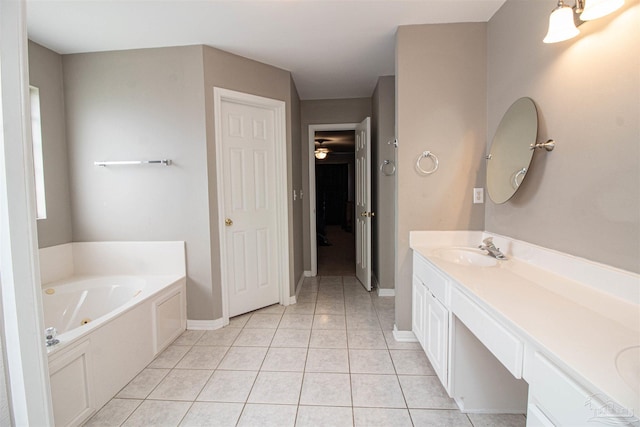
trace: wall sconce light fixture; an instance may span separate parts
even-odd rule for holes
[[[314,153],[316,159],[322,160],[326,158],[329,152],[330,151],[326,148],[319,148],[315,150]]]
[[[571,7],[565,4],[563,0],[559,0],[557,6],[552,12],[549,19],[549,26],[547,34],[543,40],[544,43],[555,43],[570,39],[578,35],[580,31],[577,27],[586,21],[597,19],[613,12],[618,9],[624,4],[624,0],[576,0],[575,6]]]

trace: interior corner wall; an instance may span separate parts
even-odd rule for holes
[[[640,27],[640,4],[638,0],[627,1],[621,10],[595,21],[585,22],[576,38],[556,44],[544,44],[542,40],[548,25],[549,5],[544,2],[528,2],[508,0],[488,23],[488,137],[490,141],[503,114],[516,99],[525,96],[531,97],[537,105],[539,120],[539,142],[553,138],[557,144],[553,152],[536,151],[529,173],[515,196],[503,205],[497,205],[488,200],[486,207],[486,230],[635,272],[640,272]]]
[[[302,166],[302,186],[304,195],[309,195],[309,158],[310,154],[309,137],[309,125],[320,124],[358,123],[371,116],[371,98],[352,98],[346,99],[304,100],[300,101],[301,131],[301,155],[300,159]],[[309,204],[308,198],[303,197],[303,236],[304,258],[304,270],[311,271],[311,247],[310,238],[311,226]]]
[[[411,285],[412,259],[409,244],[409,231],[414,230],[484,230],[484,205],[472,203],[473,187],[484,187],[486,134],[486,23],[464,23],[460,24],[433,24],[399,27],[396,38],[396,70],[397,134],[399,142],[397,164],[397,243],[395,288],[396,292],[396,325],[399,330],[411,330]],[[439,159],[439,169],[431,175],[421,176],[415,167],[418,156],[426,150],[433,152]],[[422,163],[424,170],[432,166],[426,158]]]
[[[303,207],[305,200],[303,196],[302,162],[299,161],[302,155],[301,122],[300,100],[295,83],[291,77],[290,80],[291,92],[290,121],[289,126],[291,130],[291,156],[289,163],[289,171],[292,177],[292,184],[294,195],[295,193],[292,210],[292,228],[289,235],[290,241],[290,251],[292,251],[293,269],[293,279],[291,283],[291,295],[295,295],[297,283],[304,274],[304,260],[303,256],[304,252],[303,213]]]
[[[147,241],[182,240],[186,242],[188,318],[196,320],[214,319],[214,298],[212,288],[207,171],[202,46],[191,46],[63,55],[63,64],[74,241]],[[172,159],[172,166],[147,165],[112,167],[95,167],[94,160],[136,160],[140,159]]]
[[[211,262],[212,269],[214,305],[214,319],[222,317],[220,255],[220,244],[218,206],[215,148],[215,133],[213,88],[218,87],[282,101],[286,103],[287,130],[287,146],[288,172],[287,176],[289,212],[289,238],[295,237],[295,223],[301,221],[294,215],[300,211],[299,201],[292,202],[293,189],[299,184],[294,183],[296,171],[294,166],[292,142],[295,136],[292,122],[297,112],[293,110],[297,95],[292,93],[291,74],[287,71],[204,45],[204,99],[206,123],[206,136],[207,144],[206,157],[208,173],[208,197],[210,201],[207,212],[209,217]],[[295,292],[295,260],[290,259],[292,254],[290,249],[290,258],[289,287]]]
[[[395,165],[396,148],[388,142],[395,138],[395,76],[384,76],[379,78],[372,97],[372,194],[373,210],[376,214],[373,221],[372,246],[372,266],[379,288],[390,289],[395,287],[395,252],[396,174],[390,174],[390,166],[385,166],[384,174],[380,167],[384,161],[388,161]]]
[[[45,183],[45,197],[47,218],[37,220],[38,238],[38,243],[41,248],[72,242],[72,225],[67,141],[65,123],[65,108],[63,88],[63,79],[62,56],[36,43],[29,41],[28,48],[29,70],[29,83],[39,89],[40,101],[43,156]]]

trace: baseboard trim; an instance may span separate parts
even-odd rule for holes
[[[400,331],[398,330],[396,325],[394,325],[393,334],[395,340],[399,342],[418,342],[413,332],[411,331]]]
[[[395,295],[395,289],[383,288],[378,288],[377,293],[378,291],[378,296],[383,297],[394,297]]]
[[[291,296],[289,300],[289,305],[294,304],[296,304],[297,300],[296,295],[292,296]]]
[[[305,272],[303,273],[304,277],[313,277],[315,276],[312,271],[308,270],[307,271],[303,271]]]
[[[295,304],[297,299],[297,297],[301,291],[302,287],[303,286],[305,277],[312,277],[307,275],[307,273],[311,273],[309,271],[305,271],[300,277],[296,286],[295,296],[292,296],[291,299],[293,299],[293,303],[292,301],[291,304]]]
[[[214,330],[219,329],[225,326],[224,319],[222,318],[212,320],[193,320],[187,319],[187,330]]]

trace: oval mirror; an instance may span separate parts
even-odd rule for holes
[[[515,101],[505,113],[497,129],[491,147],[487,167],[487,190],[492,201],[497,204],[503,204],[512,197],[520,186],[528,171],[533,154],[531,144],[536,144],[538,124],[536,107],[532,99],[524,97]]]

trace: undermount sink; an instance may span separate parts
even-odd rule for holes
[[[638,393],[640,390],[640,346],[634,346],[625,349],[619,352],[616,358],[616,368],[621,378],[633,389]]]
[[[450,247],[448,248],[442,248],[436,249],[433,253],[434,256],[448,262],[466,266],[487,267],[495,266],[499,263],[497,259],[489,256],[485,252],[475,248],[465,247]]]

